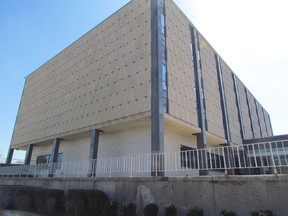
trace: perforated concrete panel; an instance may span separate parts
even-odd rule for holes
[[[167,50],[168,88],[169,114],[177,118],[196,126],[198,126],[197,115],[195,107],[195,101],[196,101],[194,89],[194,69],[192,65],[192,57],[190,47],[191,36],[190,31],[190,23],[187,19],[179,10],[171,0],[166,1],[166,42]]]
[[[255,100],[254,96],[248,91],[250,105],[251,109],[252,119],[254,127],[255,133],[255,138],[261,138],[260,130],[257,114]]]
[[[136,116],[141,113],[150,111],[151,77],[151,49],[150,45],[151,35],[150,29],[151,23],[150,1],[134,0],[121,9],[75,42],[27,77],[27,80],[12,141],[12,148],[18,146],[56,137],[68,133],[73,133],[86,128],[97,127],[104,123],[130,116]]]
[[[270,117],[267,111],[264,109],[264,114],[267,128],[268,132],[268,136],[273,136],[273,132],[271,126]]]
[[[238,88],[240,103],[241,105],[242,115],[244,127],[246,138],[247,139],[253,139],[253,135],[252,131],[250,118],[249,114],[249,110],[247,100],[245,89],[245,87],[241,81],[237,78]]]
[[[231,70],[224,61],[221,61],[223,75],[223,79],[225,92],[227,106],[227,110],[229,123],[231,137],[231,141],[234,143],[238,144],[242,144],[242,140],[240,132],[240,125],[236,101],[236,97],[234,89],[233,77],[232,76],[233,72]]]
[[[206,40],[199,34],[199,43],[201,59],[202,73],[203,85],[205,101],[205,106],[207,122],[207,130],[213,134],[222,138],[225,138],[223,123],[223,119],[221,103],[220,96],[219,86],[217,74],[217,70],[215,56],[215,52]]]
[[[263,109],[260,103],[258,102],[257,101],[258,105],[259,119],[261,125],[262,137],[267,137],[268,135],[266,127],[265,119],[264,119],[265,117],[263,111]]]

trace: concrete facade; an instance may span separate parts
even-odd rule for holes
[[[253,176],[223,177],[213,177],[209,176],[205,177],[183,178],[125,178],[81,179],[36,179],[22,178],[0,179],[0,185],[4,186],[9,185],[22,185],[47,188],[52,189],[59,189],[67,191],[69,189],[99,189],[107,193],[111,199],[115,200],[120,204],[126,202],[134,202],[137,206],[139,212],[143,212],[145,205],[151,203],[156,203],[159,207],[159,215],[164,215],[164,211],[165,205],[174,204],[178,210],[178,215],[182,216],[186,215],[187,208],[195,206],[201,207],[205,211],[205,215],[214,216],[218,216],[221,210],[228,210],[233,211],[239,216],[244,216],[251,215],[251,211],[264,210],[272,210],[278,216],[283,216],[287,215],[286,208],[288,197],[286,190],[288,186],[288,178],[286,174],[281,176],[267,176],[257,177]]]
[[[96,144],[99,157],[113,157],[138,154],[148,154],[152,152],[163,152],[180,151],[181,145],[193,148],[218,146],[224,144],[232,145],[243,144],[243,139],[259,138],[273,135],[269,114],[261,106],[240,80],[236,77],[238,89],[238,104],[234,77],[234,73],[218,54],[181,11],[172,0],[133,0],[50,60],[27,77],[11,144],[11,149],[27,149],[28,145],[33,144],[32,163],[36,161],[38,156],[51,154],[53,139],[60,139],[59,153],[63,153],[63,161],[89,159],[91,139],[90,134],[91,130],[97,130],[100,134]],[[222,94],[219,90],[219,78],[217,74],[217,58],[220,59],[225,103],[221,102]],[[196,89],[195,73],[201,78],[202,89]],[[166,110],[155,111],[159,118],[155,117],[154,105],[156,102]],[[160,83],[159,95],[152,94],[156,87],[152,83]],[[227,112],[227,122],[223,121],[223,103]],[[205,125],[200,125],[199,113],[203,116]],[[158,143],[152,139],[153,133],[157,135]],[[199,105],[199,98],[203,99],[203,109]],[[164,62],[165,70],[161,69],[160,60]],[[203,134],[202,142],[196,135]],[[157,46],[157,51],[151,46],[155,42]],[[156,35],[160,41],[153,41]],[[154,125],[159,126],[155,132]],[[229,133],[231,140],[226,139]],[[155,64],[154,57],[159,60]]]

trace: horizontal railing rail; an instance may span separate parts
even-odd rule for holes
[[[65,161],[54,163],[30,165],[25,165],[0,167],[0,177],[58,177],[64,178],[71,177],[130,177],[158,175],[172,176],[195,175],[199,175],[199,171],[206,171],[211,175],[238,174],[242,175],[253,174],[288,174],[288,140],[270,142],[233,146],[226,146],[211,148],[183,151],[163,153],[126,156],[120,157],[100,158],[93,160],[71,161]]]
[[[11,164],[17,164],[15,165],[21,164],[19,165],[24,164],[24,159],[13,159],[11,162]],[[1,164],[4,164],[6,162],[6,158],[1,158],[0,161]]]

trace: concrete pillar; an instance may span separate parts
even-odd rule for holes
[[[94,177],[96,176],[97,160],[98,150],[99,140],[99,136],[101,131],[94,129],[92,129],[91,132],[91,140],[90,147],[89,160],[90,160],[89,164],[89,168],[88,177]]]
[[[163,8],[162,9],[163,3],[162,5],[163,0],[152,0],[151,3],[151,65],[152,63],[151,72],[151,94],[152,92],[151,101],[151,153],[154,154],[160,153],[164,153],[164,119],[163,115],[164,111],[163,109],[164,91],[162,86],[163,76],[162,72],[163,60],[162,53],[164,52],[162,44],[163,39],[163,35],[161,31],[161,16]],[[155,158],[157,166],[151,167],[152,171],[151,176],[163,176],[165,173],[160,171],[164,169],[164,164],[161,159],[159,161],[159,157],[155,155]]]
[[[30,165],[31,159],[32,154],[34,145],[33,144],[29,144],[26,152],[24,164],[26,165]]]
[[[15,149],[10,148],[8,151],[8,152],[6,160],[6,164],[11,164],[13,156],[14,150]]]
[[[100,131],[95,129],[91,130],[91,139],[90,148],[89,159],[97,159],[98,150],[99,140]]]
[[[53,146],[51,154],[50,166],[49,167],[49,172],[48,176],[51,177],[53,177],[55,173],[56,169],[56,165],[55,163],[57,162],[57,158],[59,150],[60,142],[61,140],[58,138],[57,138],[53,140]]]
[[[204,86],[201,84],[203,83],[202,76],[201,60],[200,55],[200,48],[197,30],[193,27],[191,27],[190,30],[191,36],[191,40],[193,45],[192,48],[193,56],[195,56],[194,61],[194,71],[195,83],[196,91],[197,109],[198,121],[198,125],[201,129],[201,133],[197,134],[197,146],[198,150],[207,148],[206,132],[207,128],[206,123],[206,114],[205,105],[204,100],[205,102]],[[199,170],[200,168],[199,175],[208,175],[208,171],[204,170],[207,166],[206,167],[207,161],[207,154],[203,152],[204,154],[199,154],[199,161],[201,161],[201,164],[198,164]]]
[[[204,151],[206,147],[206,140],[204,136],[203,135],[203,133],[199,133],[201,134],[197,134],[197,149],[199,152],[202,148],[203,150],[203,153],[202,151],[200,152],[204,154],[198,154],[199,160],[197,161],[200,161],[200,164],[198,164],[199,174],[201,176],[209,175],[209,171],[205,170],[200,170],[207,168],[207,155],[208,154],[204,153],[206,151]],[[203,141],[203,136],[204,138],[204,140]]]

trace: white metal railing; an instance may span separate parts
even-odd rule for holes
[[[237,146],[229,146],[213,148],[199,149],[195,150],[153,154],[138,155],[106,158],[99,158],[96,160],[70,161],[65,161],[56,163],[32,165],[28,165],[0,167],[0,177],[63,177],[61,178],[70,177],[129,177],[159,175],[172,176],[195,175],[199,175],[199,171],[209,171],[214,174],[288,174],[288,140],[281,140],[283,141],[261,143]]]

